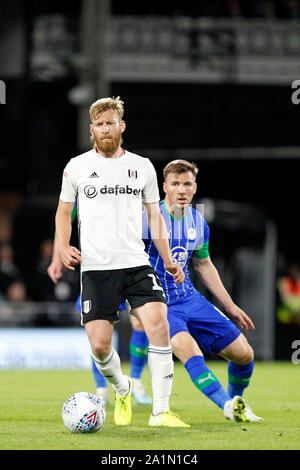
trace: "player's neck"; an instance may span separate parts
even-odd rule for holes
[[[115,158],[120,158],[124,155],[125,151],[120,145],[115,151],[111,152],[104,152],[103,150],[99,150],[99,149],[96,145],[95,149],[98,154],[106,158],[117,159]]]
[[[175,219],[181,220],[182,219],[185,217],[187,208],[185,207],[182,208],[177,206],[173,204],[172,205],[167,196],[163,201],[168,212],[171,216],[172,217]]]

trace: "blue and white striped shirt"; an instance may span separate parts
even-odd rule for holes
[[[183,297],[190,294],[194,291],[194,287],[190,278],[188,266],[191,256],[195,256],[199,258],[205,258],[209,256],[208,252],[209,236],[209,227],[202,214],[190,205],[186,211],[185,216],[181,219],[177,219],[172,216],[167,209],[163,200],[159,204],[161,213],[164,218],[169,236],[169,242],[172,259],[176,264],[180,265],[185,274],[185,281],[181,284],[174,283],[174,277],[165,270],[163,261],[157,250],[154,242],[151,237],[150,231],[148,226],[146,213],[143,213],[143,239],[145,246],[145,250],[149,257],[150,263],[158,275],[166,296],[167,304],[177,303]]]

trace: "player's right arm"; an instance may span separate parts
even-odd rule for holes
[[[74,206],[74,202],[65,202],[60,199],[57,210],[55,219],[56,227],[57,247],[63,264],[70,270],[75,270],[75,266],[81,262],[81,253],[77,248],[70,245],[71,234],[72,232],[72,213]]]
[[[64,266],[62,262],[58,248],[58,246],[57,235],[55,234],[54,238],[53,249],[53,253],[51,262],[47,270],[47,272],[51,280],[56,284],[58,280],[62,277],[64,268]],[[77,213],[77,208],[76,203],[71,214],[72,222],[73,222],[76,217]]]
[[[51,262],[47,270],[47,272],[52,281],[56,284],[58,280],[62,277],[63,273],[63,264],[59,253],[57,240],[57,236],[55,234],[54,240],[53,253]]]

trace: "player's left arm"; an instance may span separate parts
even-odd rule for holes
[[[174,276],[175,282],[179,284],[183,282],[185,278],[185,275],[182,269],[179,265],[173,263],[170,250],[168,238],[168,234],[165,222],[161,214],[158,203],[144,203],[144,207],[147,215],[147,220],[152,239],[164,263],[165,268],[168,272]]]
[[[252,321],[246,313],[234,303],[230,295],[223,284],[223,283],[217,270],[209,255],[208,257],[202,259],[197,257],[192,257],[193,266],[197,274],[201,279],[204,284],[217,299],[224,308],[229,317],[233,319],[240,328],[249,329],[256,329]]]

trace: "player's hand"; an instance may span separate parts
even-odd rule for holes
[[[252,321],[248,315],[241,309],[236,305],[235,305],[228,310],[227,311],[228,315],[230,316],[237,325],[238,327],[247,330],[251,329],[255,331],[255,327]]]
[[[63,273],[63,266],[61,261],[52,261],[47,270],[47,272],[52,281],[56,284],[58,280],[62,277]]]
[[[165,267],[166,271],[174,276],[174,280],[177,284],[181,284],[184,280],[185,279],[185,275],[182,269],[179,265],[172,263],[168,264],[165,264]]]
[[[69,245],[62,250],[61,254],[61,258],[63,263],[67,268],[71,270],[75,270],[75,266],[81,263],[81,254],[79,250],[75,247]]]

